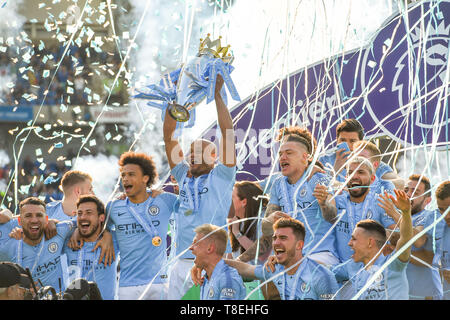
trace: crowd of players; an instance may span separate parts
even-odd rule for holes
[[[286,127],[279,130],[279,171],[262,181],[236,181],[236,163],[235,140],[231,116],[219,93],[224,81],[219,76],[215,97],[218,123],[221,133],[219,148],[207,140],[194,141],[186,158],[174,133],[177,122],[166,113],[163,130],[166,153],[175,187],[173,192],[151,189],[157,178],[157,170],[151,156],[143,153],[125,152],[119,159],[121,181],[124,193],[105,205],[94,195],[91,176],[80,171],[67,171],[61,181],[62,200],[46,204],[38,198],[28,197],[20,203],[17,217],[7,210],[0,212],[0,262],[0,298],[21,299],[30,288],[22,282],[24,270],[28,270],[39,286],[51,286],[62,292],[74,279],[83,278],[96,283],[103,299],[133,300],[138,299],[179,300],[195,285],[200,285],[200,300],[241,300],[247,297],[245,282],[257,278],[264,299],[368,299],[372,300],[449,299],[450,264],[448,260],[450,215],[450,181],[443,181],[437,186],[431,186],[427,177],[418,173],[403,179],[381,160],[381,152],[375,144],[364,140],[364,130],[358,121],[348,118],[338,125],[336,133],[337,150],[331,154],[316,155],[316,140],[306,128]],[[438,208],[429,207],[434,196]]]

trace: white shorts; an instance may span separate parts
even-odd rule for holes
[[[162,283],[160,284],[151,284],[147,291],[148,285],[134,286],[123,287],[119,287],[119,300],[138,300],[145,291],[145,294],[141,300],[167,300],[167,293],[168,283]]]
[[[316,253],[310,254],[308,254],[307,257],[315,261],[320,264],[322,264],[329,268],[334,265],[338,264],[339,263],[339,259],[332,254],[332,253],[328,251],[325,251]]]
[[[180,300],[186,293],[194,284],[191,278],[190,273],[191,268],[194,266],[194,259],[178,259],[169,271],[169,285],[167,299],[170,300]]]

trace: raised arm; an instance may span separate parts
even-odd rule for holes
[[[219,161],[223,164],[228,167],[232,167],[236,165],[235,137],[232,120],[230,113],[223,100],[220,94],[220,91],[223,85],[224,81],[222,77],[219,74],[217,77],[215,89],[215,100],[217,112],[218,124],[221,130],[220,149]]]
[[[176,140],[173,136],[175,131],[177,122],[170,116],[168,112],[168,108],[167,107],[163,127],[163,134],[167,158],[169,163],[170,169],[172,169],[179,163],[183,160],[184,156],[180,145],[177,138]]]
[[[334,199],[331,200],[332,196],[332,195],[328,193],[327,188],[327,187],[323,185],[317,184],[313,192],[314,197],[316,198],[321,209],[322,215],[325,220],[331,223],[333,223],[335,219],[337,216],[337,211],[336,204]]]
[[[400,237],[398,241],[396,247],[397,252],[413,237],[413,233],[411,213],[411,205],[410,200],[404,191],[394,189],[396,200],[392,195],[388,195],[394,204],[401,212],[402,217],[400,223]],[[411,251],[411,246],[410,246],[399,255],[398,259],[403,262],[408,262],[410,257]]]

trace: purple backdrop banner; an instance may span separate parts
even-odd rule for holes
[[[336,125],[345,118],[356,118],[363,124],[367,137],[386,135],[404,145],[414,145],[433,144],[439,148],[447,147],[450,126],[448,110],[450,71],[448,61],[450,46],[450,1],[426,1],[419,4],[410,5],[405,13],[392,16],[383,25],[367,46],[323,61],[299,70],[291,75],[268,86],[236,106],[231,112],[236,132],[238,160],[240,164],[237,180],[263,178],[270,173],[277,149],[273,142],[277,129],[287,125],[303,125],[309,128],[318,141],[320,155],[334,147]],[[216,135],[216,125],[205,131],[204,138],[210,139]]]

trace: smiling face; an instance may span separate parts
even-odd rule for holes
[[[348,244],[354,252],[351,257],[354,261],[355,262],[363,262],[367,259],[369,247],[370,240],[367,234],[363,228],[357,227],[356,227],[352,234],[351,238]]]
[[[276,229],[272,237],[272,246],[278,263],[282,265],[287,268],[294,264],[302,257],[303,240],[297,240],[293,231],[290,227]]]
[[[306,148],[302,143],[294,141],[286,141],[281,144],[279,151],[279,162],[281,169],[281,173],[288,178],[295,177],[301,173],[307,168],[308,162],[307,162],[309,155]]]
[[[130,163],[120,167],[120,170],[122,182],[126,196],[130,198],[134,198],[140,194],[146,192],[147,183],[149,179],[149,176],[143,175],[143,171],[139,165]]]
[[[20,210],[20,218],[19,223],[22,227],[25,238],[33,242],[39,242],[44,232],[44,228],[46,227],[47,223],[47,218],[46,214],[45,209],[42,205],[32,204],[24,204]]]
[[[411,214],[413,215],[420,212],[425,209],[427,205],[431,200],[430,194],[425,194],[425,184],[421,182],[419,183],[415,180],[408,180],[404,189],[405,192],[410,199],[411,205]]]
[[[369,192],[369,188],[370,184],[374,181],[375,177],[370,171],[366,165],[354,162],[349,164],[348,169],[348,173],[347,173],[350,178],[347,184],[348,191],[351,197],[355,199],[358,199],[364,196]]]
[[[97,238],[99,231],[100,233],[100,228],[105,218],[104,214],[99,215],[98,213],[97,206],[95,202],[86,202],[79,204],[77,211],[77,224],[81,237],[85,239]]]

